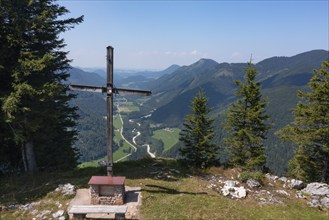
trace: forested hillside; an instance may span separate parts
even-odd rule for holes
[[[188,66],[178,67],[174,72],[165,74],[158,78],[152,79],[147,82],[143,81],[143,77],[127,77],[124,82],[125,86],[133,85],[138,88],[149,89],[153,92],[152,97],[139,107],[140,111],[126,114],[127,121],[124,133],[131,138],[135,135],[130,132],[136,127],[128,122],[129,118],[136,119],[151,112],[150,117],[143,119],[143,127],[142,134],[138,140],[142,145],[143,140],[152,143],[150,148],[162,155],[175,157],[181,145],[178,143],[173,147],[163,150],[163,143],[151,138],[152,132],[158,132],[160,128],[173,127],[180,127],[183,121],[184,116],[190,112],[190,105],[192,99],[200,88],[204,90],[210,106],[213,110],[211,114],[216,118],[215,125],[217,131],[216,142],[222,144],[223,133],[222,123],[227,106],[234,100],[234,92],[237,88],[233,80],[243,80],[244,70],[248,63],[218,63],[209,59],[202,59],[197,62]],[[322,61],[328,59],[328,51],[320,50],[315,50],[289,57],[273,57],[255,64],[258,75],[256,80],[261,83],[263,96],[268,98],[268,105],[267,110],[270,117],[269,122],[272,126],[266,141],[267,166],[274,172],[278,174],[285,174],[287,167],[287,161],[293,156],[293,145],[282,142],[274,133],[292,120],[291,108],[295,106],[298,100],[296,94],[297,90],[307,90],[307,83],[311,76],[313,69],[319,68]],[[105,121],[96,118],[104,117],[105,111],[105,102],[98,96],[84,94],[77,97],[76,104],[81,106],[80,111],[89,112],[89,117],[84,112],[79,122],[87,125],[98,124],[90,127],[80,126],[85,140],[90,138],[91,142],[79,140],[76,146],[83,149],[88,149],[88,157],[82,156],[83,160],[95,158],[106,150],[100,146],[104,144],[99,137],[91,138],[95,135],[104,135]],[[134,98],[127,97],[134,104]],[[98,109],[97,112],[91,109]],[[133,157],[138,158],[144,155]],[[88,76],[93,77],[93,73]],[[96,131],[96,127],[101,130]],[[141,152],[145,152],[144,147]],[[225,161],[225,152],[223,157]]]

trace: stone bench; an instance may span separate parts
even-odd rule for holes
[[[119,206],[99,205],[74,205],[69,209],[69,214],[73,214],[73,218],[81,220],[86,218],[109,219],[123,219],[125,218],[125,214],[127,210],[127,206]]]

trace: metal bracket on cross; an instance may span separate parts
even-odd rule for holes
[[[112,94],[121,94],[140,95],[147,96],[151,95],[151,91],[145,90],[124,89],[120,88],[114,88],[113,85],[113,47],[109,46],[107,48],[107,87],[102,87],[82,85],[69,85],[70,90],[85,91],[93,92],[106,93],[107,95],[107,131],[108,136],[107,143],[107,160],[108,158],[107,167],[107,176],[113,176],[113,119],[113,98]]]

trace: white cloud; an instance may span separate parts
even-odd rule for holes
[[[167,51],[163,53],[163,54],[167,56],[178,57],[189,57],[194,56],[192,57],[206,55],[196,50],[194,50],[190,52],[182,51],[179,52],[175,51]]]
[[[231,58],[240,58],[241,56],[242,55],[238,52],[234,52],[231,56]]]
[[[201,55],[202,54],[198,51],[196,50],[192,50],[194,51],[190,52],[190,55],[195,56]]]

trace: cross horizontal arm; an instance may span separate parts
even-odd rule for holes
[[[125,94],[138,95],[149,96],[151,95],[151,91],[144,90],[140,90],[126,89],[117,88],[113,88],[113,92],[116,94]]]
[[[69,85],[69,88],[72,90],[82,91],[97,92],[102,93],[106,93],[106,87],[99,87],[93,86],[77,85]]]

